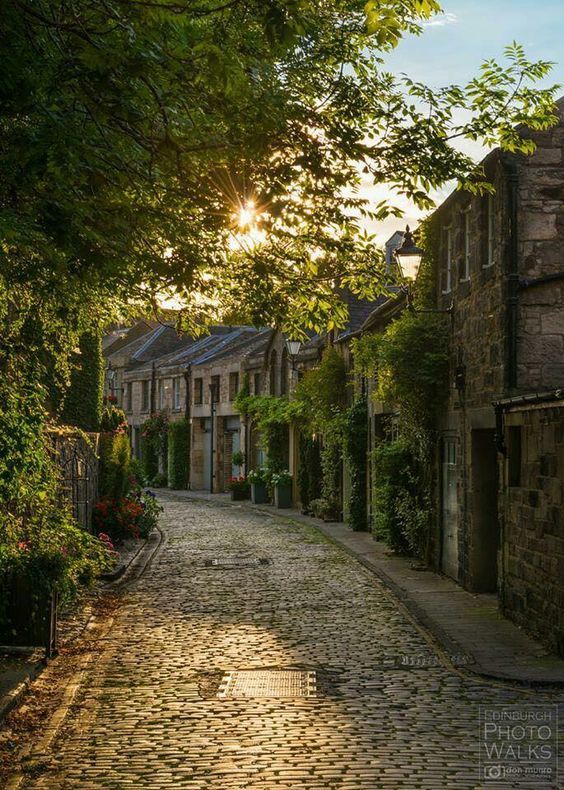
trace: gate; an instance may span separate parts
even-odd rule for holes
[[[69,504],[73,516],[87,531],[91,529],[93,509],[97,499],[98,471],[98,460],[97,455],[99,435],[74,433],[64,434],[52,433],[51,437],[54,457],[60,470],[61,476],[60,498]]]

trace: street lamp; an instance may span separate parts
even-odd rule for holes
[[[452,315],[454,306],[452,302],[448,308],[444,309],[415,309],[413,300],[412,284],[417,278],[422,260],[425,253],[424,249],[416,245],[412,234],[407,224],[402,244],[395,252],[399,270],[403,281],[404,281],[403,290],[406,295],[407,305],[408,309],[413,312],[424,313],[446,313]]]
[[[402,245],[395,250],[402,279],[411,282],[416,280],[425,250],[417,246],[414,241],[413,236],[407,224]]]
[[[301,341],[297,340],[286,339],[286,349],[292,365],[292,371],[296,371],[295,363],[298,355],[300,351],[302,345]]]

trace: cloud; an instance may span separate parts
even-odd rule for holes
[[[455,13],[448,12],[446,13],[440,14],[434,17],[428,21],[422,23],[422,27],[442,27],[447,25],[454,24],[458,22],[458,18]]]

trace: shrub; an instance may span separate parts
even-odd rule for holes
[[[140,523],[143,510],[140,503],[134,498],[124,497],[119,499],[111,498],[102,499],[95,506],[93,520],[96,531],[106,533],[114,540],[121,540],[140,537]]]
[[[101,334],[95,331],[83,334],[80,338],[79,345],[80,354],[77,354],[71,372],[70,384],[65,397],[63,409],[61,417],[64,422],[87,431],[99,431],[102,415],[104,364],[102,352]]]
[[[165,473],[158,472],[150,482],[150,484],[158,488],[168,487],[167,486],[168,479]]]
[[[105,432],[115,432],[119,430],[127,430],[127,419],[124,411],[118,407],[110,403],[104,407],[100,425],[100,431]]]
[[[322,475],[319,440],[302,434],[300,441],[300,459],[298,475],[298,483],[300,499],[303,512],[306,513],[310,511],[310,504],[313,500],[317,500],[320,496]]]
[[[165,460],[166,456],[167,437],[168,433],[167,429],[168,421],[166,415],[161,413],[155,416],[151,417],[143,423],[141,437],[141,455],[146,479],[151,481],[159,474],[159,458]]]
[[[102,498],[120,498],[126,494],[130,485],[131,463],[131,449],[129,439],[126,433],[119,432],[111,434],[103,434],[100,438],[99,479],[99,493]]]
[[[416,501],[417,495],[417,481],[414,471],[414,458],[407,442],[401,439],[394,442],[383,443],[373,450],[374,481],[375,535],[383,540],[395,551],[403,554],[416,551],[418,543],[406,528],[406,517]]]
[[[136,457],[132,456],[130,461],[129,468],[129,479],[131,484],[134,485],[143,486],[147,484],[144,471],[143,466],[140,460]]]
[[[168,424],[168,484],[171,489],[188,489],[189,479],[190,425],[185,418]]]
[[[367,510],[366,497],[368,430],[368,412],[366,398],[361,397],[356,399],[347,413],[344,431],[344,450],[349,465],[351,485],[348,504],[349,510],[349,524],[354,531],[363,531],[367,529]]]

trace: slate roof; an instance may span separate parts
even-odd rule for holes
[[[340,297],[347,306],[349,315],[347,322],[344,328],[339,331],[336,338],[337,342],[341,341],[358,331],[371,313],[379,306],[389,298],[385,294],[374,300],[361,298],[352,293],[347,289],[340,292]]]

